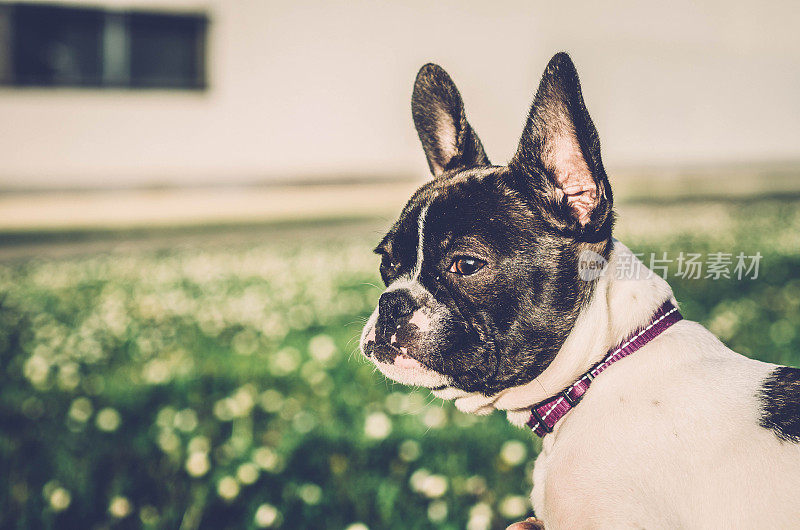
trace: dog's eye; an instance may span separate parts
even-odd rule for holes
[[[388,285],[393,278],[396,274],[399,267],[399,263],[391,259],[388,255],[384,254],[381,259],[380,272],[384,284]]]
[[[400,264],[395,261],[394,261],[387,255],[383,255],[381,261],[381,267],[388,269],[394,269],[398,267],[399,265]]]
[[[449,272],[465,276],[473,274],[483,268],[486,264],[486,262],[477,258],[465,256],[457,256],[453,261],[449,269]]]

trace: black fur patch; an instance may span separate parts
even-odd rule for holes
[[[790,442],[800,443],[800,368],[779,367],[765,380],[759,393],[762,406],[762,414],[760,425],[765,428],[772,430],[779,439]]]

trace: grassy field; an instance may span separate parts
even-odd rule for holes
[[[379,293],[376,258],[369,252],[379,234],[342,229],[318,238],[282,238],[253,244],[209,245],[194,249],[130,251],[0,264],[0,528],[428,528],[498,528],[527,514],[531,464],[538,448],[530,433],[510,427],[500,414],[479,418],[465,415],[426,394],[387,382],[357,355],[356,338]],[[618,236],[637,252],[677,255],[681,252],[762,255],[758,279],[670,279],[686,317],[703,322],[736,350],[772,362],[800,365],[800,209],[794,200],[623,205]]]

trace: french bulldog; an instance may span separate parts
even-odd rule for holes
[[[532,408],[571,387],[627,338],[652,326],[658,308],[678,305],[666,280],[650,272],[612,233],[614,222],[612,191],[602,162],[598,134],[585,106],[576,69],[568,55],[560,52],[550,60],[536,93],[515,155],[506,166],[492,165],[466,116],[461,96],[447,73],[434,63],[423,66],[416,79],[412,99],[413,117],[433,178],[417,190],[374,251],[381,257],[380,273],[386,287],[360,338],[361,350],[385,376],[400,383],[424,387],[466,412],[483,414],[502,409],[512,424],[531,426]],[[536,518],[517,524],[516,528],[800,528],[800,370],[756,361],[731,351],[700,324],[681,319],[624,358],[595,374],[581,399],[546,434],[534,468],[531,500]],[[608,272],[624,262],[635,274],[581,274],[581,256],[589,254]]]

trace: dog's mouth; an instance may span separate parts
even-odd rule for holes
[[[414,357],[413,352],[419,348],[418,342],[420,339],[418,327],[407,320],[396,324],[390,335],[386,333],[377,333],[376,324],[372,324],[369,330],[362,339],[363,353],[368,357],[381,362],[408,367],[417,367],[423,363]]]
[[[450,378],[430,368],[410,354],[409,347],[382,341],[378,342],[373,329],[366,333],[362,343],[364,355],[387,377],[400,383],[412,386],[419,386],[434,389],[443,389],[451,384]]]
[[[440,373],[426,367],[417,360],[407,356],[399,355],[391,363],[387,363],[371,358],[372,361],[381,373],[390,379],[405,385],[423,387],[431,389],[441,389],[451,385],[452,382],[450,378]]]
[[[365,354],[374,361],[390,364],[405,369],[418,369],[423,368],[428,370],[432,370],[410,355],[407,347],[402,346],[390,343],[376,343],[370,340],[365,347]],[[391,361],[386,363],[385,359],[389,359]]]

